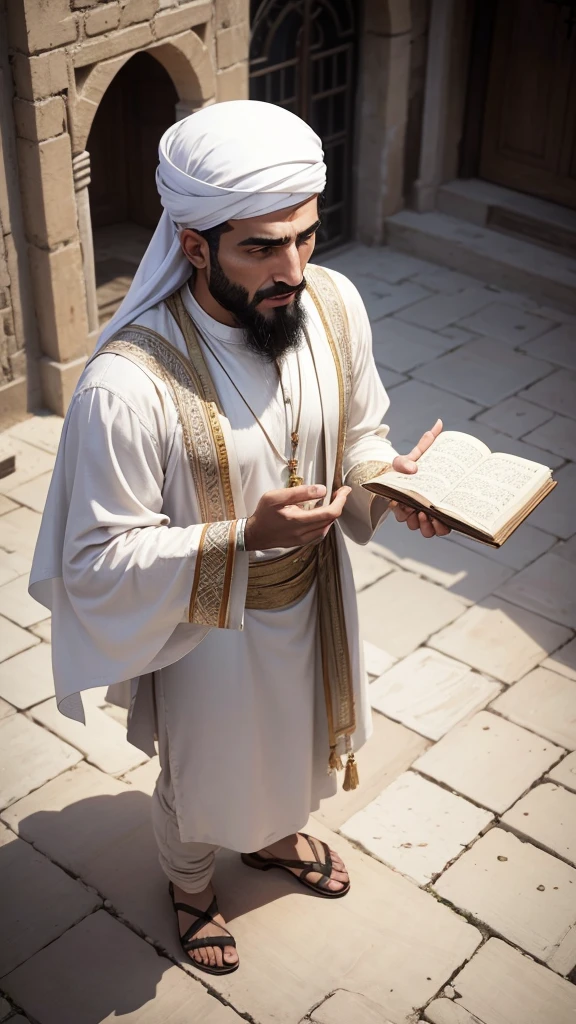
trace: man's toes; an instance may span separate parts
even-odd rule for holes
[[[235,947],[225,947],[224,951],[224,955],[225,959],[229,964],[233,964],[238,960],[238,956]]]
[[[190,954],[193,960],[198,963],[202,963],[203,961],[201,950],[195,949]]]
[[[219,967],[223,967],[222,949],[219,947],[214,947],[215,966]]]
[[[336,891],[340,890],[344,887],[344,883],[341,882],[334,878],[330,878],[328,885],[331,890]]]

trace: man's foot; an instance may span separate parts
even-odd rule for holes
[[[258,852],[255,856],[262,860],[302,861],[302,867],[285,865],[286,869],[306,884],[320,892],[327,890],[335,894],[342,893],[349,888],[349,876],[342,860],[336,851],[330,849],[321,841],[305,834],[297,833],[284,838]],[[323,873],[314,870],[306,871],[305,862],[318,862],[323,865],[328,865],[331,860],[331,870]],[[250,863],[250,855],[246,855],[245,863]],[[258,866],[252,862],[252,866]]]
[[[233,967],[238,963],[239,959],[236,949],[233,945],[215,946],[208,945],[204,947],[187,951],[187,955],[197,964],[205,967],[220,968]],[[207,911],[214,898],[214,892],[211,883],[206,889],[199,893],[188,893],[176,885],[173,886],[173,903],[179,903],[188,904],[202,911]],[[211,921],[200,927],[194,934],[194,940],[208,939],[212,937],[229,935],[226,929],[224,919],[220,913],[215,913]],[[184,935],[190,926],[199,919],[194,915],[178,909],[177,913],[180,936]]]

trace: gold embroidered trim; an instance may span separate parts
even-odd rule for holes
[[[220,437],[216,442],[214,424],[201,391],[201,387],[193,368],[171,343],[151,329],[140,326],[129,326],[119,331],[100,351],[115,352],[147,367],[164,382],[175,404],[183,435],[183,441],[198,498],[200,515],[203,521],[212,522],[235,518],[229,476],[226,448],[221,428],[218,423]]]
[[[166,300],[166,305],[177,324],[184,338],[198,391],[205,404],[205,411],[209,424],[218,460],[220,480],[225,504],[221,518],[234,519],[235,515],[226,444],[219,415],[223,414],[218,397],[202,352],[193,322],[185,306],[180,293],[175,293]]]
[[[230,592],[236,549],[236,521],[232,522],[221,522],[205,525],[200,542],[189,609],[189,621],[198,625],[225,628],[227,624]]]
[[[339,431],[334,479],[334,490],[341,486],[343,476],[342,472],[343,456],[346,442],[348,410],[352,387],[352,360],[349,322],[341,295],[326,269],[313,265],[308,265],[306,272],[307,289],[318,311],[334,360],[339,385]]]
[[[382,474],[387,470],[393,468],[389,462],[385,464],[377,461],[368,461],[363,463],[359,463],[350,470],[346,478],[346,482],[348,485],[352,484],[360,486],[366,483],[370,480]]]

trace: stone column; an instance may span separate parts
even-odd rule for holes
[[[450,110],[449,97],[451,62],[451,46],[455,4],[454,0],[432,0],[428,42],[425,97],[420,156],[419,176],[414,186],[415,207],[420,212],[427,212],[435,209],[437,191],[444,179],[447,122]]]
[[[89,333],[97,331],[99,326],[94,254],[89,195],[89,186],[91,178],[90,167],[90,156],[88,151],[84,151],[74,156],[72,161],[74,184],[78,214],[78,223],[85,283],[88,325]]]

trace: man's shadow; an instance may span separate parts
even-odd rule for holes
[[[158,949],[194,972],[179,945],[176,920],[168,893],[168,882],[160,868],[151,822],[151,799],[147,794],[135,789],[111,795],[97,795],[73,802],[56,811],[41,810],[20,819],[10,821],[11,827],[54,863],[96,890],[107,903],[104,913],[121,918],[136,931],[149,938]],[[260,907],[294,892],[298,885],[280,872],[257,872],[243,865],[238,853],[223,850],[218,854],[214,883],[221,911],[230,924]],[[104,949],[96,958],[83,966],[83,976],[97,974],[91,978],[90,989],[94,985],[99,1013],[126,1013],[151,1000],[167,964],[158,957],[153,969],[146,974],[146,983],[137,988],[121,984],[122,971],[115,980],[116,965],[107,963],[107,953]],[[57,958],[58,945],[52,944],[56,961],[53,969],[61,984],[70,984],[70,968],[66,962],[64,946],[74,942],[74,931],[68,931],[61,940],[62,962]],[[32,920],[36,911],[25,888],[21,895],[22,912]],[[76,927],[85,930],[97,915],[93,915]],[[104,921],[100,928],[109,929],[109,922]],[[83,766],[90,773],[96,770]]]

